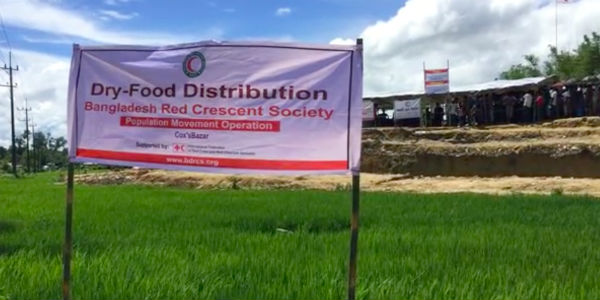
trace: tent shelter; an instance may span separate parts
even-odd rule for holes
[[[501,95],[506,93],[517,92],[521,93],[532,90],[536,90],[550,86],[557,81],[556,77],[551,76],[549,77],[533,77],[514,80],[499,80],[450,88],[450,92],[446,94],[425,94],[421,92],[397,93],[393,94],[373,95],[368,95],[363,99],[372,101],[377,105],[377,109],[389,110],[393,109],[393,105],[394,101],[398,101],[421,98],[421,112],[428,105],[432,105],[438,102],[444,104],[450,99],[456,97],[463,97],[471,95],[475,96],[480,95]]]

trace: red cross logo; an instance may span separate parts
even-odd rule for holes
[[[185,145],[179,144],[173,144],[173,151],[176,152],[184,152],[184,149]]]

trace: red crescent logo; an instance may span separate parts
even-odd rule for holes
[[[186,67],[189,72],[194,72],[194,70],[192,66],[192,62],[198,57],[194,56],[191,56],[193,57],[190,57],[186,63]]]

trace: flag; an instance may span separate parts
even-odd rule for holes
[[[425,94],[432,94],[447,93],[449,90],[449,68],[444,69],[440,69],[424,70],[424,75],[425,83],[424,81],[425,89]]]

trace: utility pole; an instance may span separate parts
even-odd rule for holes
[[[35,126],[36,128],[37,124],[33,123],[31,124],[29,125],[31,126],[32,138],[33,162],[34,162],[33,165],[34,172],[37,172],[36,150],[35,133]],[[31,121],[33,122],[33,120]]]
[[[14,92],[13,90],[16,85],[17,84],[13,84],[13,71],[18,71],[18,66],[15,68],[12,67],[12,55],[9,51],[9,66],[4,65],[1,69],[8,71],[9,75],[9,85],[0,85],[4,87],[9,87],[10,91],[11,120],[12,147],[12,170],[15,177],[18,177],[17,170],[17,162],[15,142],[15,131],[14,108]]]
[[[25,131],[26,139],[26,150],[27,172],[31,174],[30,153],[30,147],[29,138],[30,134],[29,127],[29,118],[28,114],[32,109],[32,108],[28,106],[28,100],[29,99],[25,98],[25,107],[23,108],[17,108],[17,110],[26,112],[25,113],[25,123],[26,127]]]

